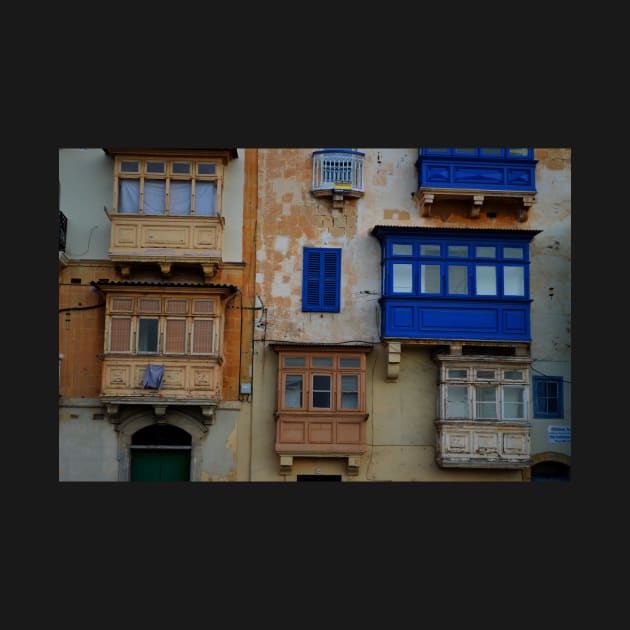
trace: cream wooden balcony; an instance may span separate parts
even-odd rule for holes
[[[176,358],[137,356],[129,357],[112,356],[104,358],[102,374],[101,399],[106,405],[109,418],[115,421],[121,405],[148,405],[153,407],[156,416],[164,415],[167,406],[200,406],[204,420],[208,424],[213,422],[214,410],[221,399],[222,363],[218,357],[196,360],[190,357]],[[146,368],[150,364],[164,365],[161,389],[143,387],[143,381]]]
[[[112,223],[109,254],[112,261],[118,264],[122,277],[129,277],[134,264],[143,263],[158,264],[163,274],[168,277],[172,270],[172,266],[177,264],[198,265],[202,268],[205,280],[213,278],[222,260],[222,248],[224,219],[220,216],[182,216],[123,214],[114,213],[110,215]]]
[[[483,468],[526,468],[530,466],[530,422],[523,422],[455,421],[436,420],[435,424],[436,428],[436,462],[442,467]]]

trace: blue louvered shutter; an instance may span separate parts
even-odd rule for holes
[[[303,311],[312,311],[340,312],[340,275],[341,249],[325,248],[304,248],[303,283]]]

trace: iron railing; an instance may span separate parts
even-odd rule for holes
[[[59,251],[65,252],[66,246],[67,220],[67,218],[61,210],[59,210]]]

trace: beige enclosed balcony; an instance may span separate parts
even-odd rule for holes
[[[93,284],[106,295],[105,333],[101,389],[101,399],[106,405],[108,415],[112,421],[116,421],[123,406],[151,405],[157,417],[164,414],[168,406],[198,407],[205,424],[212,423],[215,409],[222,397],[223,366],[223,333],[226,301],[237,293],[237,286],[224,284],[160,283],[101,280]]]
[[[222,255],[224,219],[222,215],[222,199],[224,167],[230,159],[236,157],[236,149],[208,150],[150,150],[106,149],[107,154],[114,156],[114,189],[112,210],[107,212],[112,224],[109,254],[124,278],[130,278],[136,265],[157,265],[166,279],[170,276],[175,266],[195,266],[201,268],[206,281],[211,280],[221,266]]]

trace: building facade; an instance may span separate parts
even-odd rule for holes
[[[136,150],[138,149],[60,149],[59,379],[60,480],[327,481],[522,481],[568,477],[571,451],[570,285],[571,154],[569,149],[300,149]]]

